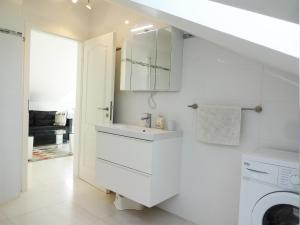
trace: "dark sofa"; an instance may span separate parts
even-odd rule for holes
[[[54,125],[56,111],[42,111],[30,110],[29,113],[29,136],[33,136],[34,138],[34,146],[39,146],[43,145],[56,144],[56,136],[54,133],[55,130],[65,130],[68,132],[67,133],[63,135],[63,141],[66,142],[69,140],[69,135],[68,133],[72,131],[72,119],[67,119],[66,126],[60,126]]]

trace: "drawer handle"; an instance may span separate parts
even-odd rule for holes
[[[146,176],[148,177],[152,175],[153,174],[151,174],[144,172],[128,167],[127,166],[118,164],[104,159],[98,157],[96,158],[106,164],[118,167],[119,168],[124,169],[131,172],[140,174],[141,175]]]
[[[253,172],[263,174],[270,174],[268,172],[256,170],[254,169],[246,168],[247,170]]]

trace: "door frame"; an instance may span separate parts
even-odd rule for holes
[[[74,176],[78,176],[79,165],[80,145],[80,141],[81,111],[80,113],[81,105],[81,101],[82,87],[81,83],[82,79],[83,60],[83,42],[80,40],[72,38],[54,31],[46,29],[42,26],[35,24],[29,23],[25,23],[25,30],[24,34],[25,38],[24,49],[24,64],[22,81],[23,85],[23,94],[22,99],[23,103],[22,132],[22,151],[21,174],[21,192],[27,191],[28,187],[28,139],[29,121],[28,116],[29,102],[30,80],[30,57],[31,35],[31,31],[35,29],[36,30],[76,41],[78,42],[78,63],[77,67],[76,90],[76,96],[75,113],[74,117],[75,121],[75,138],[73,156],[74,156],[73,167]]]

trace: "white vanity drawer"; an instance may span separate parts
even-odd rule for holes
[[[97,132],[97,158],[104,159],[104,160],[118,164],[140,171],[150,174],[152,174],[152,142],[150,141],[143,140],[126,137],[101,132]]]
[[[126,197],[149,207],[151,207],[150,201],[151,197],[151,175],[146,174],[115,164],[105,161],[106,160],[97,159],[96,164],[96,180],[97,184],[122,195]]]

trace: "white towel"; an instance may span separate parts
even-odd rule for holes
[[[237,107],[204,105],[198,107],[198,127],[197,131],[198,135],[198,140],[205,143],[218,144],[227,145],[231,145],[235,146],[240,144],[241,117],[241,107]]]

